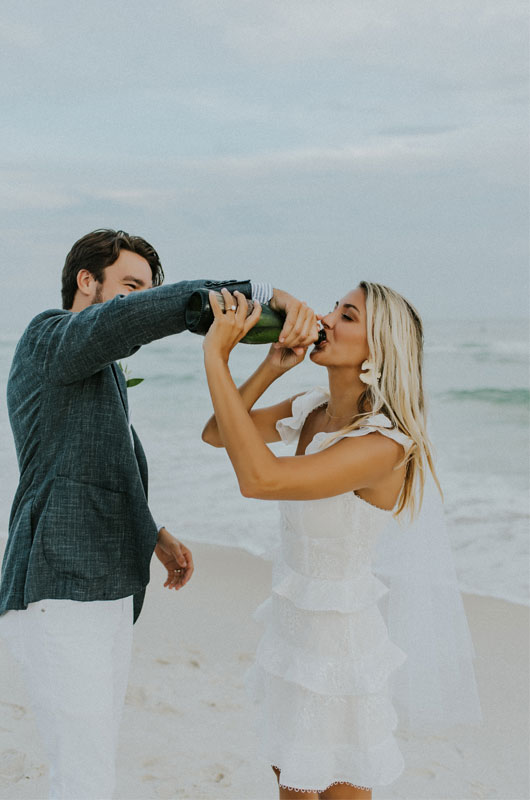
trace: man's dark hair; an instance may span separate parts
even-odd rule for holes
[[[104,269],[114,263],[119,256],[122,249],[131,251],[145,258],[149,264],[152,272],[152,283],[154,287],[163,284],[164,274],[157,251],[145,240],[137,236],[131,236],[123,231],[115,231],[111,229],[97,229],[79,239],[72,247],[66,258],[62,273],[62,303],[64,310],[72,307],[77,289],[77,275],[80,270],[87,269],[99,283],[103,283],[104,277]]]

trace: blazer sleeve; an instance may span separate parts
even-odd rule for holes
[[[93,305],[74,313],[60,310],[45,313],[36,318],[30,328],[40,351],[41,363],[45,377],[57,383],[66,384],[89,377],[118,359],[126,358],[136,352],[144,344],[185,330],[185,309],[190,295],[199,288],[216,289],[226,285],[231,291],[239,290],[248,298],[252,297],[250,281],[212,281],[198,280],[180,282],[123,296],[119,295],[107,302]]]

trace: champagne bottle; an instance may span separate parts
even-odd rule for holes
[[[284,323],[285,315],[275,311],[267,304],[262,304],[261,316],[256,324],[241,341],[248,344],[263,344],[277,342]],[[199,289],[190,296],[185,312],[185,322],[188,330],[199,335],[205,335],[213,321],[214,317],[210,304],[208,290]],[[224,298],[221,293],[215,292],[216,297],[223,310],[225,306]],[[253,300],[248,300],[248,315],[252,312],[254,305]]]
[[[285,315],[272,309],[269,304],[262,304],[261,316],[258,321],[241,341],[247,344],[265,344],[277,342],[285,320]],[[205,336],[214,319],[214,315],[210,305],[208,290],[201,289],[196,291],[190,296],[185,312],[185,320],[186,328],[191,332]],[[214,292],[220,306],[224,311],[225,305],[224,296],[219,292]],[[315,344],[319,344],[327,337],[323,328],[318,331],[318,338]],[[252,312],[254,305],[253,300],[247,300],[248,306],[247,316]]]

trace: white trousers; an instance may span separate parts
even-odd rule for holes
[[[128,678],[132,641],[133,607],[132,596],[118,600],[83,602],[68,600],[44,600],[30,604],[26,610],[12,610],[0,617],[0,634],[21,666],[36,719],[50,762],[50,800],[109,800],[114,792],[117,738]]]

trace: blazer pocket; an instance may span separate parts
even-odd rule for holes
[[[96,579],[107,575],[118,569],[127,523],[127,495],[93,484],[76,481],[63,476],[56,476],[40,521],[43,554],[48,564],[57,572],[81,579]]]

